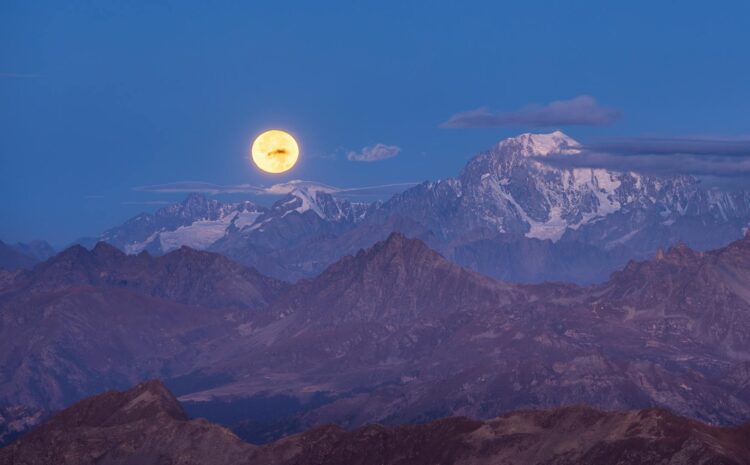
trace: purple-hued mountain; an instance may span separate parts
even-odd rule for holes
[[[368,205],[339,199],[326,191],[302,184],[268,209],[249,202],[225,204],[193,194],[182,203],[168,206],[152,214],[143,214],[104,233],[101,238],[132,254],[144,250],[161,254],[184,245],[216,251],[271,276],[288,281],[313,276],[343,256],[369,246],[396,231],[421,239],[451,260],[492,277],[519,282],[562,280],[582,283],[601,282],[630,259],[651,257],[656,250],[682,241],[699,251],[719,247],[741,237],[750,224],[750,192],[722,191],[705,186],[691,176],[659,177],[594,169],[559,169],[542,162],[549,153],[576,157],[581,145],[561,132],[547,134],[526,134],[504,140],[470,160],[457,178],[422,183],[385,201]]]
[[[520,285],[494,281],[449,262],[419,241],[393,234],[388,240],[338,262],[316,278],[296,284],[276,300],[247,337],[253,342],[238,350],[237,356],[200,371],[206,377],[232,372],[236,380],[181,397],[194,403],[238,400],[254,396],[283,395],[304,399],[312,392],[325,392],[331,401],[302,413],[297,420],[305,426],[331,421],[354,427],[368,422],[403,423],[456,414],[485,419],[513,409],[584,403],[610,408],[636,408],[660,406],[710,422],[736,423],[750,419],[750,373],[747,358],[750,324],[750,237],[710,253],[695,252],[682,245],[659,253],[653,261],[633,262],[605,284],[584,288],[561,284]]]
[[[127,386],[142,379],[146,375],[169,377],[194,369],[199,358],[209,356],[220,345],[229,343],[237,333],[237,325],[258,315],[288,286],[216,254],[184,248],[154,258],[147,253],[127,255],[107,243],[100,243],[92,250],[75,245],[29,271],[0,274],[0,406],[57,409],[93,392],[107,388]]]
[[[0,274],[0,408],[36,414],[63,407],[87,395],[154,377],[167,378],[189,410],[232,426],[242,437],[267,440],[329,421],[350,428],[374,422],[393,424],[425,421],[452,415],[489,418],[522,408],[546,408],[579,403],[618,409],[661,407],[710,423],[737,424],[750,420],[750,236],[710,252],[697,252],[682,244],[657,253],[651,260],[630,263],[605,283],[584,287],[568,284],[517,284],[498,281],[452,263],[420,241],[393,233],[388,239],[333,264],[318,276],[287,285],[215,254],[184,247],[162,256],[128,255],[102,242],[93,250],[73,246],[30,271]]]

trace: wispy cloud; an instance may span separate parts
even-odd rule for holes
[[[385,195],[400,192],[417,184],[416,182],[399,183],[347,188],[342,188],[316,182],[300,180],[293,180],[288,182],[276,184],[266,187],[247,184],[223,185],[197,181],[187,181],[134,187],[134,190],[144,192],[167,193],[190,193],[195,192],[209,194],[248,193],[248,194],[278,196],[288,194],[298,189],[310,192],[322,192],[346,196],[351,195]]]
[[[198,181],[181,181],[168,183],[133,187],[133,190],[144,192],[169,193],[183,193],[190,192],[211,194],[228,193],[240,193],[263,194],[265,193],[263,188],[247,184],[227,185],[222,185]]]
[[[563,168],[601,168],[624,172],[631,171],[649,174],[666,175],[691,175],[710,178],[750,178],[750,140],[677,138],[621,138],[593,144],[584,145],[577,154],[555,154],[537,159],[541,162]]]
[[[38,74],[26,74],[22,73],[4,72],[0,72],[0,78],[15,78],[20,79],[37,78],[41,76]]]
[[[126,201],[122,202],[122,205],[144,205],[148,206],[153,205],[167,205],[173,203],[168,201],[154,200],[149,200],[147,201]]]
[[[716,138],[712,139],[704,138],[617,138],[585,145],[586,149],[593,151],[616,153],[629,155],[636,154],[653,154],[657,155],[664,154],[668,155],[677,153],[699,155],[717,155],[730,156],[734,155],[747,156],[750,152],[750,139]]]
[[[346,158],[351,161],[370,162],[378,161],[394,157],[400,153],[401,149],[400,147],[393,145],[388,145],[380,143],[362,148],[360,151],[349,151]]]
[[[480,128],[510,126],[543,127],[576,126],[600,126],[612,124],[621,117],[621,112],[615,109],[601,106],[592,96],[582,95],[569,100],[558,100],[545,105],[536,104],[528,105],[516,111],[504,112],[492,112],[489,108],[484,107],[456,114],[440,125],[444,128]]]

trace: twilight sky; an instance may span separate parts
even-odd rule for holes
[[[182,192],[163,193],[137,187],[192,181],[222,185],[253,184],[261,187],[300,178],[346,188],[426,180],[456,175],[468,158],[505,137],[522,132],[560,129],[583,142],[639,137],[659,138],[660,151],[675,138],[731,141],[750,137],[750,2],[744,1],[513,1],[279,1],[217,2],[193,1],[129,2],[4,0],[0,7],[0,240],[11,241],[44,238],[59,246],[83,235],[95,235],[137,213],[157,209],[159,202],[183,199]],[[302,152],[298,166],[283,175],[262,174],[246,160],[252,136],[270,127],[288,130],[298,138]],[[695,156],[748,157],[747,144],[695,149]],[[619,143],[616,167],[622,158],[646,164],[653,147],[648,146],[631,159],[632,143]],[[680,156],[694,153],[681,142],[673,145]]]

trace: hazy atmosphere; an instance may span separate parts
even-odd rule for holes
[[[0,3],[0,361],[0,465],[749,465],[750,457],[750,2],[696,2],[504,1],[249,1],[9,1]]]

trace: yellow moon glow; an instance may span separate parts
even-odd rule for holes
[[[280,173],[290,170],[295,164],[299,156],[299,148],[297,143],[293,137],[287,132],[279,130],[270,130],[258,135],[253,144],[251,150],[252,159],[257,166],[262,170],[271,173]]]

